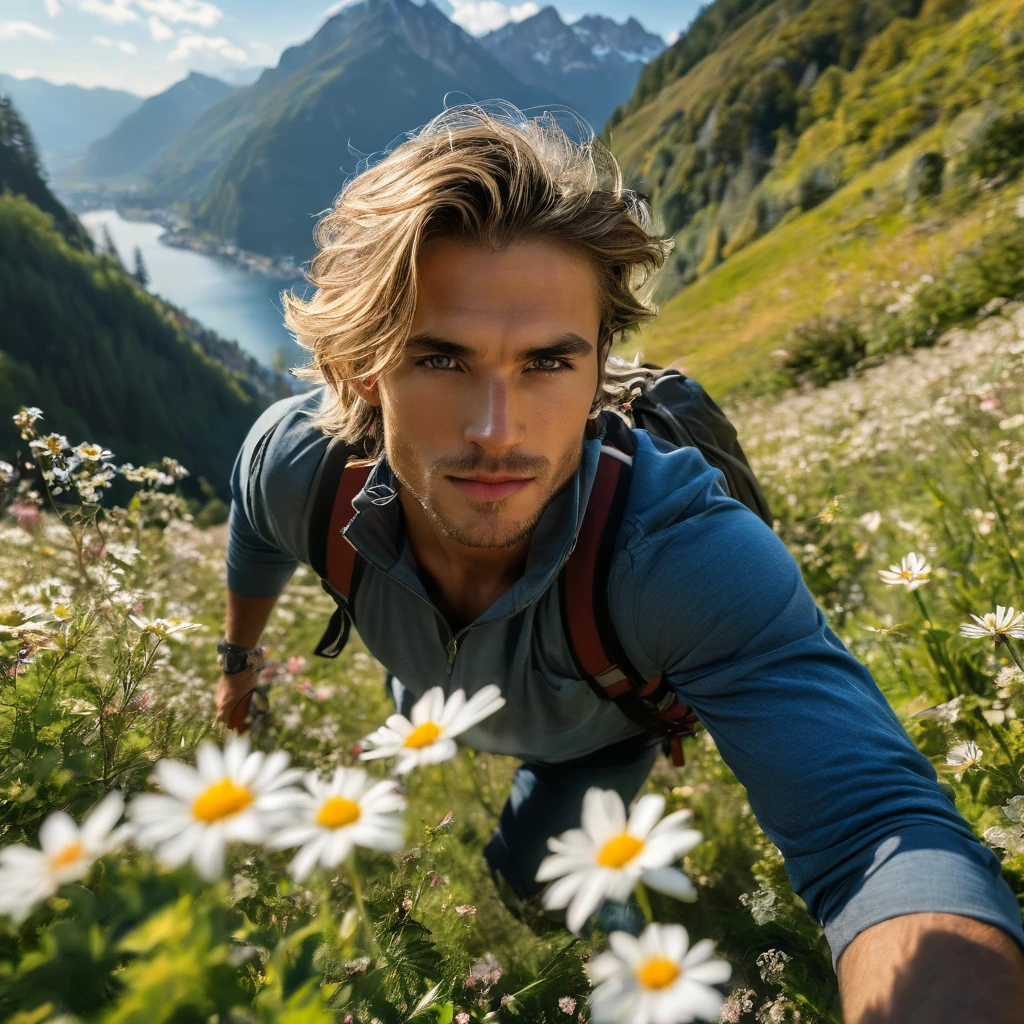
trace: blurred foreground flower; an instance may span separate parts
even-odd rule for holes
[[[163,641],[172,637],[176,638],[179,633],[205,628],[202,624],[189,622],[179,617],[148,619],[133,615],[129,617],[135,626],[143,632],[153,634]]]
[[[712,985],[726,982],[731,974],[731,965],[712,956],[714,945],[710,939],[702,939],[690,948],[687,930],[681,925],[652,923],[637,938],[620,930],[609,935],[611,949],[597,955],[585,967],[595,987],[589,998],[593,1020],[599,1024],[618,1022],[633,1024],[682,1024],[699,1019],[713,1020],[721,1009],[723,997]]]
[[[22,921],[37,903],[55,894],[62,884],[83,878],[97,859],[122,840],[127,830],[125,826],[112,832],[124,809],[124,800],[119,792],[113,791],[87,813],[80,827],[66,812],[58,811],[50,814],[42,824],[39,834],[40,850],[19,844],[0,849],[0,913],[7,913],[17,922]]]
[[[948,751],[945,758],[945,763],[957,769],[956,776],[958,782],[963,772],[978,765],[982,759],[983,751],[975,742],[970,740],[954,744]]]
[[[161,794],[139,794],[129,803],[128,814],[136,828],[136,843],[154,849],[157,857],[167,869],[175,869],[191,859],[199,875],[210,882],[222,873],[227,845],[231,841],[262,842],[281,819],[282,812],[296,797],[296,790],[286,792],[286,788],[303,776],[301,770],[287,767],[290,755],[280,750],[267,755],[259,751],[250,752],[248,737],[230,737],[222,752],[209,740],[201,744],[197,751],[195,768],[175,760],[162,760],[155,766],[155,780],[165,792]]]
[[[397,774],[406,774],[418,765],[436,763],[455,757],[458,748],[453,739],[504,706],[505,700],[496,684],[488,684],[467,700],[465,690],[456,690],[446,701],[441,686],[430,688],[411,709],[409,719],[398,713],[388,716],[385,725],[361,740],[364,749],[359,755],[361,759],[398,756],[398,761],[394,769]]]
[[[906,586],[908,590],[912,591],[929,582],[931,569],[924,557],[911,552],[902,558],[900,565],[892,564],[888,570],[879,570],[879,575],[883,582],[890,586],[901,585]]]
[[[356,846],[387,852],[398,852],[403,846],[404,822],[400,813],[406,807],[406,799],[398,792],[395,780],[374,780],[361,768],[339,766],[328,780],[311,771],[303,777],[304,789],[281,799],[282,804],[289,800],[294,819],[267,842],[269,849],[280,849],[302,846],[290,864],[290,871],[296,882],[302,882],[317,864],[332,869],[345,860]]]
[[[963,623],[960,627],[961,635],[968,638],[993,639],[998,643],[1004,642],[1007,636],[1024,640],[1024,611],[1017,611],[1012,607],[997,606],[995,612],[990,612],[981,617],[970,613],[976,623]]]
[[[647,794],[635,803],[627,823],[625,806],[618,792],[591,787],[584,796],[581,827],[548,839],[548,848],[553,852],[540,863],[535,880],[543,882],[558,879],[544,892],[543,903],[549,909],[567,908],[566,926],[575,933],[606,898],[624,903],[639,881],[680,900],[694,901],[697,893],[688,877],[677,868],[669,866],[701,842],[702,834],[697,830],[681,827],[693,816],[690,810],[678,810],[661,819],[665,804],[662,794]]]

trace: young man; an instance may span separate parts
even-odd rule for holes
[[[344,534],[367,564],[351,609],[364,643],[389,672],[402,710],[432,685],[472,692],[493,681],[503,689],[506,706],[459,738],[467,745],[524,760],[485,856],[518,895],[529,898],[547,837],[578,824],[582,794],[591,784],[616,789],[628,803],[645,781],[661,743],[580,681],[565,639],[554,582],[577,537],[600,456],[595,416],[622,399],[623,388],[605,362],[613,339],[654,315],[645,299],[671,245],[650,233],[646,201],[622,187],[618,166],[601,144],[575,145],[549,122],[498,119],[475,108],[454,108],[349,183],[317,230],[319,249],[310,274],[318,290],[309,303],[286,297],[286,321],[314,356],[309,373],[322,387],[272,406],[253,427],[235,465],[228,564],[227,642],[255,649],[277,597],[299,561],[310,563],[311,494],[332,434],[376,459]],[[932,765],[915,748],[872,679],[828,626],[783,542],[752,512],[726,493],[722,476],[692,447],[676,449],[637,430],[630,493],[618,530],[608,585],[614,627],[629,658],[648,679],[662,673],[699,718],[748,792],[758,822],[783,853],[792,883],[828,936],[849,1022],[1017,1022],[1024,1004],[1024,927],[995,853],[983,846],[938,787]],[[219,680],[216,700],[222,720],[238,724],[257,677],[244,668]]]

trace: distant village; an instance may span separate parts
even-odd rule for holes
[[[73,187],[60,189],[61,198],[78,214],[91,210],[115,208],[124,220],[158,223],[167,230],[160,238],[161,243],[223,259],[273,280],[293,281],[302,277],[301,270],[293,254],[277,260],[265,255],[245,250],[227,241],[202,236],[194,232],[189,221],[171,208],[141,204],[134,195],[135,187],[115,190],[94,186],[77,188]]]

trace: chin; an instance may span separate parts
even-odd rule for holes
[[[542,506],[534,509],[531,514],[515,516],[498,509],[487,511],[474,511],[451,514],[436,509],[432,517],[448,538],[464,546],[479,548],[495,548],[510,547],[518,543],[531,533],[543,510]]]

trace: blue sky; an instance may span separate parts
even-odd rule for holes
[[[194,69],[215,75],[231,68],[275,64],[283,48],[311,36],[335,7],[327,0],[109,0],[0,0],[0,71],[20,77],[39,76],[58,82],[72,82],[86,86],[104,85],[146,95],[158,93]],[[622,22],[632,14],[648,29],[671,41],[698,11],[701,0],[559,0],[554,5],[568,23],[587,13],[600,13]],[[511,19],[520,20],[546,3],[484,0],[436,0],[465,29],[476,35]]]

